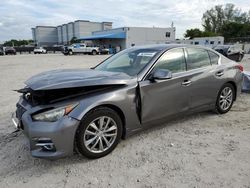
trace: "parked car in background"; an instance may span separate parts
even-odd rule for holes
[[[86,45],[88,44],[80,43],[77,43],[73,44],[69,46],[65,46],[63,49],[62,53],[65,55],[71,55],[79,53],[87,54],[91,54],[94,55],[99,54],[100,50],[99,52],[99,47],[94,47]]]
[[[243,67],[211,49],[195,46],[166,44],[134,47],[122,51],[110,57],[92,69],[56,70],[42,73],[32,77],[25,82],[26,86],[18,91],[21,95],[17,106],[16,115],[12,119],[16,127],[22,130],[28,136],[32,156],[43,158],[55,159],[73,154],[74,147],[85,156],[91,158],[97,158],[105,156],[115,148],[121,139],[133,134],[150,126],[165,123],[176,117],[204,111],[213,110],[220,114],[228,113],[241,90]]]
[[[227,57],[232,60],[239,62],[243,59],[244,55],[244,51],[238,46],[234,45],[219,45],[213,48],[213,49]]]
[[[5,47],[4,52],[5,50],[5,55],[16,55],[16,51],[15,48],[11,47]]]
[[[33,50],[34,54],[43,54],[47,53],[47,50],[42,47],[38,47],[34,48],[34,52]]]
[[[0,48],[0,55],[4,55],[4,51],[3,48]]]
[[[109,48],[105,47],[107,46],[102,46],[98,49],[100,49],[100,54],[110,54]]]

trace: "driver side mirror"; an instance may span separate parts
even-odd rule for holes
[[[171,79],[172,77],[172,72],[168,70],[164,69],[156,69],[153,73],[150,78],[151,81],[158,80],[164,80]]]

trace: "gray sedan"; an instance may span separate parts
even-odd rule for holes
[[[229,111],[240,92],[242,79],[242,66],[230,60],[213,50],[201,47],[180,45],[152,45],[130,48],[112,56],[93,68],[85,70],[57,70],[42,73],[32,77],[25,82],[26,87],[17,91],[22,94],[17,105],[17,109],[12,119],[17,128],[22,130],[29,140],[31,153],[34,157],[53,159],[71,155],[75,149],[88,158],[97,158],[105,156],[113,150],[121,140],[145,128],[166,122],[176,117],[198,112],[212,110],[222,114]]]

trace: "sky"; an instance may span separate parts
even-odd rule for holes
[[[183,35],[187,29],[194,28],[202,28],[201,23],[202,14],[207,10],[219,4],[233,3],[234,4],[243,11],[250,11],[250,0],[166,0],[1,0],[0,7],[0,40],[1,42],[12,39],[32,39],[31,28],[40,25],[56,26],[76,20],[87,20],[100,22],[105,21],[113,22],[113,27],[130,27],[134,26],[141,27],[170,27],[172,22],[176,28],[176,38],[183,38]]]

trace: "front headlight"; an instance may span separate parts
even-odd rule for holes
[[[50,110],[40,113],[33,115],[32,118],[33,120],[38,121],[54,122],[58,120],[64,116],[70,113],[78,104],[73,104],[69,105],[62,107]]]

